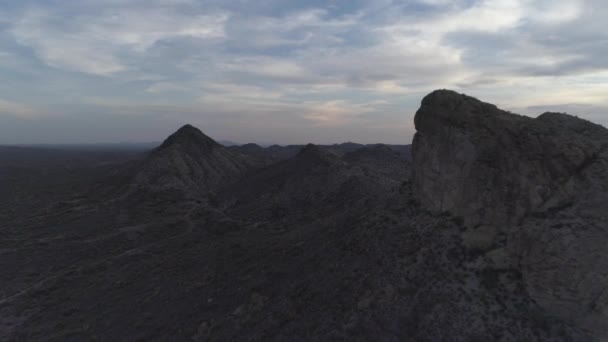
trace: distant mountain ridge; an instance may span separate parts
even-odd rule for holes
[[[267,160],[268,163],[270,163],[291,158],[295,156],[298,152],[307,145],[287,145],[283,146],[279,145],[272,145],[268,147],[263,147],[253,143],[241,145],[234,145],[229,147],[230,149],[247,154],[254,155]],[[328,145],[314,145],[319,146],[340,156],[342,156],[349,152],[353,152],[361,148],[375,146],[377,145],[386,146],[395,151],[396,151],[405,158],[409,160],[411,159],[410,150],[410,145],[369,144],[367,145],[349,142],[345,143]]]

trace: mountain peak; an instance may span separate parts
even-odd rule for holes
[[[211,190],[236,180],[253,166],[253,162],[247,157],[231,151],[210,138],[197,128],[189,124],[183,126],[171,135],[155,150],[144,160],[140,168],[136,173],[134,183],[140,188],[147,190],[191,196],[199,196]]]
[[[177,130],[180,131],[200,131],[199,129],[190,124],[185,124],[179,129]]]
[[[327,165],[334,163],[339,160],[338,156],[315,144],[309,143],[300,150],[296,156],[296,159],[300,161],[304,161],[308,163],[317,164],[319,163]]]
[[[243,148],[251,149],[255,149],[264,148],[259,145],[255,143],[248,143],[240,146]]]
[[[206,135],[199,129],[189,124],[186,124],[180,128],[165,140],[160,147],[161,149],[176,145],[198,145],[209,149],[220,146],[216,141]]]
[[[297,153],[296,157],[299,158],[315,157],[320,158],[324,157],[326,155],[330,154],[329,152],[317,145],[310,143],[306,145]]]
[[[309,143],[303,147],[298,154],[298,155],[312,153],[316,153],[320,152],[320,147],[314,144],[310,143]]]

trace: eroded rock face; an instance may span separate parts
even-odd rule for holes
[[[608,336],[608,257],[605,252],[608,242],[608,129],[566,114],[546,113],[535,119],[509,113],[471,97],[446,90],[439,90],[425,96],[415,118],[416,132],[413,145],[414,193],[423,206],[434,212],[447,212],[462,218],[468,229],[466,239],[474,240],[475,231],[489,225],[494,227],[496,234],[493,241],[484,241],[485,248],[507,250],[511,260],[505,264],[517,265],[533,298],[550,314],[590,331],[596,336]]]
[[[424,206],[434,211],[441,212],[447,211],[464,217],[467,225],[474,226],[487,222],[515,224],[530,212],[542,212],[567,205],[572,201],[573,179],[605,152],[606,130],[598,126],[564,114],[545,114],[536,119],[511,114],[470,97],[449,91],[435,91],[424,98],[415,118],[417,133],[414,140],[413,152],[416,191]]]

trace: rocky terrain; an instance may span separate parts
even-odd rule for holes
[[[512,114],[468,96],[441,89],[425,96],[415,118],[417,133],[411,147],[361,144],[269,146],[222,146],[189,124],[179,129],[156,148],[147,153],[0,148],[0,341],[127,340],[270,341],[603,341],[608,338],[608,260],[603,250],[608,241],[608,131],[602,127],[566,114],[546,113],[535,119]]]

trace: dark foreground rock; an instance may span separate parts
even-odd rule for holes
[[[413,144],[414,174],[414,191],[422,206],[436,213],[447,212],[462,219],[469,230],[463,234],[464,242],[471,248],[484,250],[499,268],[510,268],[522,273],[527,292],[547,313],[604,338],[608,338],[608,256],[604,251],[608,243],[608,129],[566,114],[546,113],[534,119],[509,113],[471,97],[442,89],[425,96],[415,118],[417,132]]]

